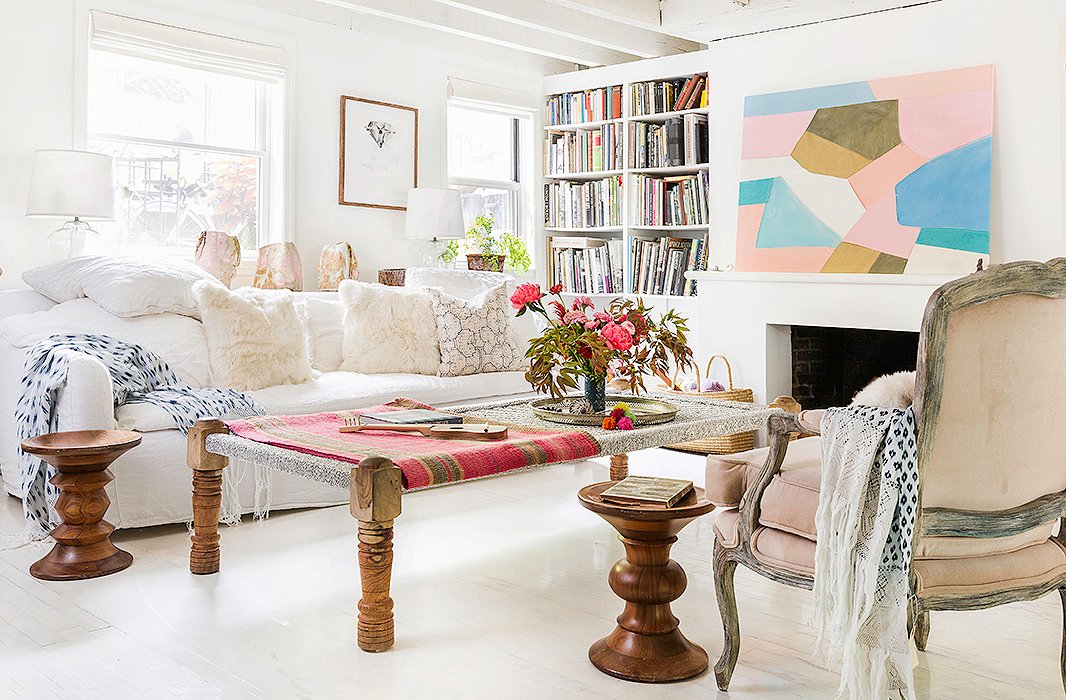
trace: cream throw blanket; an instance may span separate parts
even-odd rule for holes
[[[819,633],[816,652],[827,663],[842,668],[838,698],[848,691],[855,700],[883,700],[887,698],[914,699],[912,671],[907,625],[910,553],[917,503],[916,431],[913,411],[862,406],[829,409],[822,422],[823,450],[820,501],[816,515],[817,541],[815,570],[813,623]]]

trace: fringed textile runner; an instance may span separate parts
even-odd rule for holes
[[[339,431],[346,419],[364,413],[431,407],[409,399],[398,399],[385,405],[363,409],[302,415],[257,417],[226,422],[232,434],[248,440],[315,456],[354,464],[371,455],[389,458],[403,472],[405,489],[415,489],[489,476],[529,467],[580,460],[600,454],[600,445],[587,433],[576,430],[551,430],[522,426],[510,426],[507,440],[492,442],[431,438],[416,434],[382,431],[343,433]],[[465,422],[486,422],[468,415]]]

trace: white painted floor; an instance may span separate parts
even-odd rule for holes
[[[600,674],[586,659],[588,645],[611,630],[622,605],[607,586],[607,571],[623,551],[610,526],[577,504],[578,487],[608,478],[605,460],[553,467],[407,495],[397,524],[394,582],[397,645],[390,652],[374,655],[357,650],[354,623],[358,590],[355,525],[345,507],[273,514],[268,521],[223,529],[222,573],[204,578],[187,573],[188,535],[181,525],[120,532],[114,540],[137,557],[131,569],[101,579],[65,583],[36,581],[26,569],[44,552],[38,545],[0,552],[0,698],[571,698],[833,698],[839,677],[810,660],[809,595],[738,569],[737,587],[744,641],[730,694],[718,694],[712,674],[665,686],[633,684]],[[1062,618],[1057,595],[1039,601],[977,612],[933,613],[929,648],[915,674],[921,699],[1062,698],[1058,667]],[[716,659],[723,639],[711,581],[712,514],[683,530],[673,554],[689,574],[689,589],[674,607],[686,634]],[[703,484],[702,458],[655,449],[632,457],[631,472],[689,478]],[[17,500],[0,496],[0,534],[13,534],[21,529],[21,506]]]

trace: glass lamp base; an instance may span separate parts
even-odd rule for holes
[[[97,248],[100,241],[100,236],[90,225],[77,219],[75,219],[66,223],[50,235],[46,241],[46,254],[50,260],[59,260],[83,255]]]

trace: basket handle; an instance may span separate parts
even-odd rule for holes
[[[677,382],[678,375],[681,371],[681,367],[679,364],[675,369],[670,387],[675,390],[681,391],[682,387]],[[702,385],[702,379],[700,375],[700,367],[694,363],[692,365],[695,370],[697,382],[696,384],[697,388],[697,392],[699,392]]]
[[[706,365],[705,375],[709,378],[711,373],[711,365],[715,359],[719,358],[724,362],[727,369],[728,385],[729,390],[734,390],[731,366],[727,358],[723,355],[712,355],[709,359]]]

